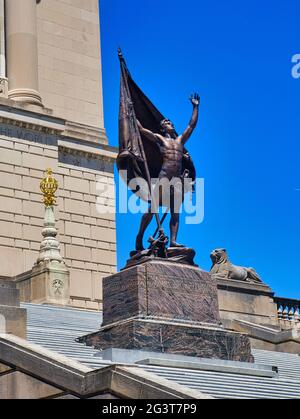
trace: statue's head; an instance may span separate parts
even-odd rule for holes
[[[171,135],[169,136],[174,136],[175,133],[175,129],[173,124],[169,119],[165,119],[161,121],[160,126],[161,124],[161,129],[162,133],[167,134]]]
[[[226,249],[222,248],[221,248],[213,251],[210,256],[213,263],[213,265],[218,264],[226,263],[228,261],[228,257]]]

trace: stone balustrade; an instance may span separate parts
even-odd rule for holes
[[[280,325],[289,328],[294,325],[296,326],[300,326],[300,300],[289,299],[285,298],[275,297],[274,300],[277,305],[278,320]]]

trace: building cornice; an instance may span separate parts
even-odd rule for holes
[[[76,123],[54,116],[45,109],[38,112],[27,109],[23,106],[11,100],[0,98],[0,123],[26,130],[30,130],[40,134],[54,135],[58,137],[58,146],[61,151],[78,155],[93,156],[98,156],[110,161],[115,161],[117,154],[117,148],[109,146],[105,129]]]
[[[71,142],[64,140],[59,140],[58,145],[59,151],[62,152],[87,158],[98,158],[98,159],[110,162],[114,162],[117,158],[117,154],[116,149],[112,148],[109,150],[100,147],[102,146],[97,147],[89,146],[78,143]]]

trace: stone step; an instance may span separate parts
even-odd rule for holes
[[[255,377],[246,375],[198,370],[191,370],[180,368],[171,368],[140,365],[135,367],[140,368],[162,377],[221,399],[227,398],[234,399],[255,399],[259,398],[276,399],[291,399],[300,398],[300,357],[296,355],[269,351],[253,350],[256,364],[275,366],[279,367],[279,378],[273,378]],[[75,342],[77,337],[86,335],[99,329],[102,317],[100,313],[90,312],[68,308],[22,304],[28,311],[28,339],[33,342],[66,356],[94,369],[99,369],[111,364],[110,361],[102,360],[100,351]]]

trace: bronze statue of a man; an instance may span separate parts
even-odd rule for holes
[[[198,120],[200,100],[200,96],[196,93],[190,97],[193,108],[192,117],[187,128],[181,135],[177,135],[173,123],[169,120],[165,119],[161,121],[161,133],[155,133],[143,127],[139,121],[137,121],[140,133],[148,140],[157,144],[160,150],[162,157],[162,166],[157,180],[167,179],[169,182],[174,178],[181,179],[181,204],[184,198],[182,173],[182,164],[185,150],[184,146],[192,134],[197,124]],[[170,211],[171,215],[170,226],[170,247],[184,247],[177,243],[177,238],[179,226],[179,208],[176,202],[176,186],[172,190],[170,197]],[[143,243],[144,234],[153,217],[153,206],[150,205],[148,212],[143,215],[138,235],[136,241],[136,250],[140,251],[144,250]]]

